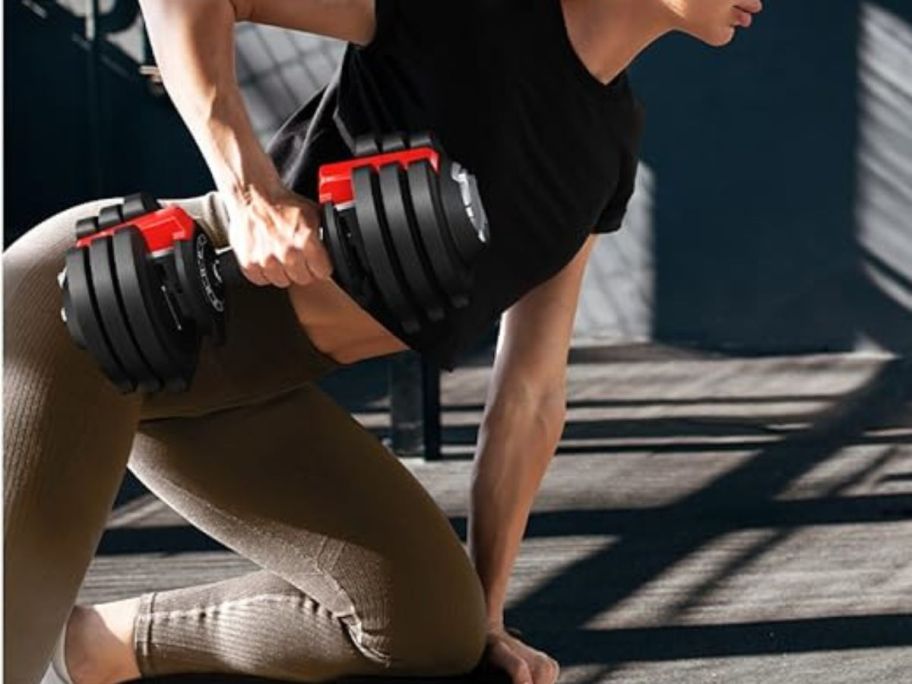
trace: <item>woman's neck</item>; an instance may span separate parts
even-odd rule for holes
[[[596,79],[606,84],[612,81],[641,51],[658,38],[673,29],[672,18],[663,4],[649,0],[559,0],[562,6],[567,33],[579,57]]]

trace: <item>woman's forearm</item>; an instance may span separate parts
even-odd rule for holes
[[[556,448],[563,428],[564,417],[562,399],[555,397],[548,401],[500,401],[487,410],[479,431],[478,449],[473,470],[468,535],[469,551],[485,591],[489,626],[502,625],[504,603],[510,574],[524,534],[529,512],[541,482]]]
[[[235,75],[234,46],[234,26],[237,20],[235,5],[228,0],[140,0],[144,18],[164,86],[200,150],[220,191],[241,199],[250,193],[275,187],[279,182],[278,173],[257,139],[245,107]]]

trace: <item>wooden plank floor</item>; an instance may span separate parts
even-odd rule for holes
[[[569,374],[569,411],[563,439],[539,495],[510,587],[508,621],[522,629],[529,641],[551,652],[563,664],[561,682],[804,682],[815,676],[827,682],[912,682],[912,363],[872,353],[729,359],[649,345],[599,351],[575,350]],[[81,601],[97,601],[236,575],[254,567],[191,528],[129,479],[81,593]],[[465,536],[466,484],[490,368],[482,362],[443,376],[445,462],[406,462]],[[362,372],[328,380],[328,389],[356,411],[355,416],[383,438],[387,430],[382,366],[365,367]]]

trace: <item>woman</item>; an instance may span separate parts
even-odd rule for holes
[[[5,252],[6,676],[10,684],[32,684],[44,676],[89,684],[177,672],[234,672],[309,682],[345,675],[448,674],[470,671],[482,658],[508,671],[515,683],[552,684],[559,673],[556,661],[504,631],[505,590],[532,501],[563,428],[566,355],[583,271],[597,235],[619,229],[634,182],[643,111],[627,81],[626,66],[651,42],[675,29],[721,46],[760,9],[759,0],[471,0],[429,3],[383,0],[143,0],[142,7],[163,81],[213,174],[216,190],[200,197],[173,201],[195,216],[219,246],[232,245],[244,275],[228,294],[234,311],[224,347],[204,346],[192,388],[181,394],[120,395],[72,342],[59,319],[60,294],[56,281],[78,217],[93,214],[110,198],[72,207],[33,228]],[[335,284],[320,238],[314,194],[317,165],[350,156],[354,136],[395,131],[434,130],[447,152],[476,175],[490,223],[491,242],[477,267],[469,304],[414,335],[377,304],[363,309]],[[413,347],[444,368],[503,313],[473,474],[468,557],[441,511],[407,470],[312,382],[339,366]],[[126,466],[189,521],[262,567],[250,575],[96,606],[73,606]],[[234,76],[232,28],[240,19],[284,26],[349,41],[342,65],[325,89],[290,119],[265,151],[257,145]]]

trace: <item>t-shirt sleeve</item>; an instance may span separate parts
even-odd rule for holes
[[[625,150],[622,154],[618,183],[612,196],[606,205],[592,229],[591,233],[611,233],[620,229],[631,197],[634,191],[636,175],[639,161],[635,154]]]

